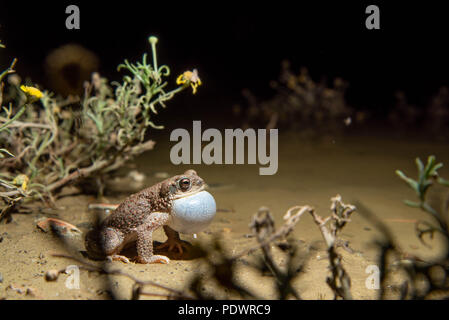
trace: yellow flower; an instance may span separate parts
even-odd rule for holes
[[[21,185],[21,188],[25,191],[27,188],[29,180],[28,176],[27,176],[24,174],[19,174],[13,181],[12,183],[15,185]]]
[[[198,75],[198,73],[197,69],[192,70],[194,71],[186,71],[177,78],[176,82],[178,85],[185,84],[189,85],[189,83],[193,90],[193,94],[195,94],[198,86],[202,85],[202,83]]]
[[[20,88],[28,97],[36,99],[39,99],[43,97],[43,93],[38,89],[34,87],[21,85]]]

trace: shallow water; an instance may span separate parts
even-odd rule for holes
[[[381,134],[370,134],[328,137],[313,141],[299,138],[295,133],[281,133],[279,137],[279,168],[277,174],[270,176],[260,176],[258,172],[259,165],[172,165],[169,158],[170,147],[174,145],[166,135],[158,135],[155,149],[140,157],[131,165],[146,175],[145,186],[157,182],[156,174],[164,172],[171,176],[192,168],[207,182],[220,210],[212,224],[205,232],[199,233],[196,241],[190,234],[182,237],[190,242],[205,242],[215,235],[220,235],[230,253],[235,254],[255,244],[255,239],[244,236],[250,233],[248,226],[254,213],[262,206],[270,208],[278,227],[282,222],[282,217],[289,208],[295,205],[312,205],[322,217],[329,214],[330,198],[337,194],[341,195],[345,203],[361,202],[387,224],[405,251],[425,257],[430,257],[439,251],[437,242],[431,250],[423,246],[415,236],[413,220],[420,219],[429,220],[421,211],[409,208],[402,203],[404,199],[415,200],[415,194],[393,172],[399,168],[414,178],[416,171],[414,160],[418,155],[423,160],[433,153],[438,161],[449,165],[449,149],[446,143],[423,139],[394,137],[385,132]],[[0,225],[0,235],[7,233],[0,244],[0,272],[4,279],[0,284],[0,297],[15,299],[43,298],[48,299],[100,299],[105,298],[103,277],[81,270],[81,289],[67,289],[64,284],[68,275],[62,275],[57,282],[46,282],[42,276],[48,269],[61,269],[75,262],[62,258],[51,257],[50,253],[64,251],[55,237],[36,228],[35,220],[42,215],[49,216],[48,212],[34,211],[30,214],[15,214],[13,223]],[[366,267],[375,263],[376,252],[370,243],[380,234],[360,214],[354,213],[342,236],[357,253],[351,254],[342,250],[343,262],[351,278],[354,298],[373,299],[377,292],[366,288]],[[302,298],[315,299],[320,298],[329,299],[333,297],[325,282],[327,264],[325,249],[318,229],[309,216],[303,216],[294,231],[294,236],[307,244],[318,244],[313,251],[304,275],[295,282]],[[155,281],[174,288],[182,289],[192,275],[203,272],[197,265],[197,260],[174,255],[169,265],[152,265],[112,263],[130,273],[143,279]],[[87,222],[93,222],[93,213],[87,210],[88,203],[99,202],[93,196],[78,195],[65,197],[58,201],[59,210],[53,211],[52,215],[78,226],[84,231]],[[275,298],[272,279],[258,275],[242,264],[237,275],[243,285],[263,297]],[[130,298],[131,281],[118,277],[112,277],[112,290],[121,298]],[[34,288],[37,294],[20,293],[10,288],[11,284],[15,288],[22,286]],[[108,195],[105,200],[115,204],[126,197],[125,193],[117,195]],[[155,240],[161,242],[166,238],[161,231],[156,231]],[[76,250],[82,250],[82,241],[76,238],[73,242]],[[443,167],[439,172],[444,177],[449,177],[449,168]],[[440,194],[438,188],[429,195],[436,198]],[[210,284],[209,290],[214,290],[214,285]]]

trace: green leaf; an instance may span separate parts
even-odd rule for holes
[[[438,177],[437,182],[442,185],[448,187],[449,187],[449,180],[443,179],[445,178]]]
[[[427,203],[423,203],[422,206],[423,209],[428,212],[435,216],[438,216],[438,213],[431,207]]]
[[[434,165],[429,172],[429,175],[432,176],[436,176],[438,175],[437,170],[439,170],[442,166],[443,168],[443,164],[441,163],[437,163],[439,164]]]
[[[155,108],[154,103],[150,103],[149,106],[151,110],[154,114],[157,114],[157,110]]]
[[[402,171],[398,170],[395,170],[396,174],[403,180],[414,190],[419,193],[418,182],[406,176]]]
[[[12,157],[16,157],[6,149],[2,148],[1,150],[0,148],[0,156],[1,158],[5,157],[1,154],[4,153],[5,153],[11,156]]]
[[[425,168],[424,171],[427,177],[429,173],[435,165],[435,156],[432,155],[428,157],[428,160]]]
[[[155,129],[162,130],[160,129],[164,129],[164,126],[163,125],[159,126],[155,125],[152,121],[148,121],[148,124]]]
[[[420,172],[424,170],[424,166],[421,160],[419,159],[421,158],[416,158],[416,160],[415,161],[418,168],[418,172]]]
[[[417,202],[413,202],[408,200],[403,200],[403,202],[407,205],[411,207],[418,208],[422,207],[421,206],[421,204]]]

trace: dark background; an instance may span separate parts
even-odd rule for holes
[[[203,84],[195,98],[185,92],[173,104],[185,106],[178,108],[177,115],[182,116],[192,112],[217,113],[229,111],[234,103],[244,101],[240,91],[246,87],[263,99],[272,95],[269,82],[278,78],[281,60],[289,58],[296,72],[300,66],[306,66],[316,81],[325,76],[329,79],[339,76],[350,82],[347,97],[348,103],[355,108],[366,108],[382,114],[395,104],[394,91],[404,90],[411,103],[423,106],[441,85],[447,85],[449,72],[447,37],[448,20],[445,8],[436,2],[411,3],[407,1],[372,1],[315,1],[311,4],[301,1],[274,1],[263,3],[259,1],[186,1],[182,2],[162,1],[158,4],[154,1],[3,1],[0,5],[0,37],[9,49],[1,51],[3,66],[12,55],[19,58],[18,71],[23,76],[29,76],[37,83],[44,82],[42,62],[51,50],[63,44],[73,42],[78,43],[95,52],[100,57],[102,74],[113,80],[119,80],[122,75],[116,72],[116,66],[126,58],[139,61],[143,52],[151,52],[146,38],[150,35],[158,35],[159,64],[169,64],[174,77],[186,69],[198,68]],[[81,30],[67,30],[65,26],[65,7],[70,4],[77,4],[81,12]],[[365,9],[370,3],[380,6],[381,30],[367,30],[365,26]]]

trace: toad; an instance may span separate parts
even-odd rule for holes
[[[167,236],[167,241],[159,247],[171,250],[175,248],[182,254],[183,248],[187,244],[180,239],[179,233],[195,233],[202,230],[210,223],[216,212],[216,206],[214,198],[205,190],[205,181],[193,170],[188,170],[183,174],[174,176],[128,197],[95,229],[88,232],[85,239],[85,244],[88,255],[92,258],[108,258],[108,260],[118,260],[128,263],[129,259],[119,253],[127,246],[135,243],[137,250],[137,261],[141,263],[169,263],[169,258],[162,255],[153,255],[152,233],[158,228],[162,226]]]

